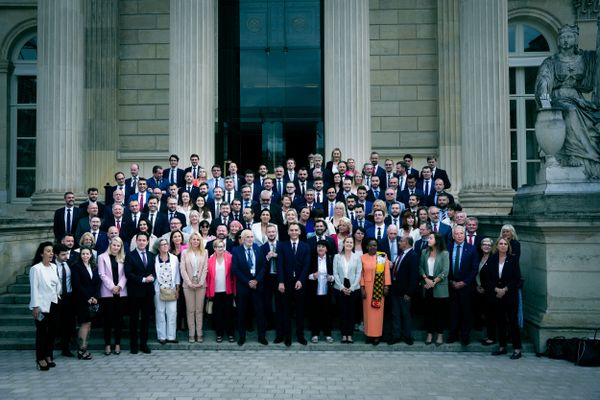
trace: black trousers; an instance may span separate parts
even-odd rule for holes
[[[472,326],[472,296],[473,294],[471,286],[466,286],[458,290],[450,288],[450,302],[451,312],[450,331],[449,336],[452,338],[459,338],[459,334],[461,340],[468,340]]]
[[[342,336],[352,336],[354,331],[356,301],[357,299],[356,294],[357,290],[349,294],[351,295],[345,295],[340,291],[336,289],[336,293],[338,301],[340,317],[340,330]]]
[[[437,298],[433,297],[433,288],[431,289],[426,289],[424,293],[425,328],[427,333],[443,333],[447,304],[447,298]]]
[[[70,339],[76,337],[76,332],[75,311],[73,305],[73,299],[72,292],[68,294],[63,294],[58,304],[58,329],[57,334],[60,338],[61,351],[70,351],[69,347]]]
[[[258,338],[265,337],[266,333],[266,329],[263,311],[263,299],[264,295],[261,290],[257,289],[249,289],[251,290],[237,291],[237,299],[236,303],[238,312],[237,321],[238,332],[240,337],[246,337],[246,318],[249,308],[252,305],[256,315],[257,330]]]
[[[57,330],[58,329],[59,315],[58,305],[52,302],[48,313],[43,313],[44,317],[42,321],[35,320],[36,332],[36,340],[35,344],[36,348],[36,360],[43,360],[47,358],[53,358],[54,343]]]
[[[309,317],[311,333],[312,336],[318,336],[321,330],[325,336],[331,336],[332,327],[331,326],[332,315],[331,310],[331,299],[329,294],[325,295],[314,295],[310,296],[310,313]]]
[[[127,299],[126,297],[114,296],[112,297],[100,298],[101,306],[101,310],[103,314],[103,333],[105,346],[111,345],[111,334],[114,330],[115,345],[120,345],[121,341],[122,333],[123,316]]]
[[[507,343],[506,333],[507,331],[507,324],[510,332],[512,343],[514,349],[521,349],[522,347],[520,333],[520,329],[518,323],[518,300],[512,299],[499,299],[495,305],[495,310],[497,325],[499,347],[506,347]]]
[[[473,302],[474,318],[474,325],[477,326],[477,319],[480,319],[479,325],[486,328],[486,337],[491,340],[496,341],[496,317],[494,307],[494,301],[486,294],[475,293]]]
[[[131,350],[138,350],[138,323],[139,325],[139,345],[144,348],[147,344],[149,327],[149,318],[153,311],[153,296],[145,296],[143,297],[129,297],[130,311],[130,346]]]
[[[217,336],[224,336],[225,333],[229,336],[234,336],[234,322],[233,299],[233,295],[222,292],[218,293],[215,293],[213,300],[213,309],[212,320],[214,329]]]
[[[405,300],[403,295],[397,292],[395,294],[393,286],[390,294],[387,299],[391,300],[392,320],[392,337],[396,339],[401,337],[402,334],[406,338],[412,338],[411,302],[410,300]]]
[[[295,282],[289,281],[285,286],[283,314],[283,319],[282,323],[283,327],[283,334],[287,337],[291,336],[291,324],[292,314],[295,308],[296,332],[297,337],[302,338],[304,337],[304,318],[305,296],[305,291],[304,287],[298,290],[295,289]]]
[[[283,310],[284,306],[283,301],[284,297],[278,290],[278,279],[276,274],[266,274],[265,277],[264,297],[263,304],[265,318],[267,326],[275,328],[277,337],[281,337],[284,335],[283,320]]]

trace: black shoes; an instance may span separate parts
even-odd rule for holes
[[[307,340],[303,337],[298,337],[297,340],[298,343],[302,345],[307,345]]]
[[[401,342],[401,339],[399,338],[392,338],[387,341],[388,346],[389,345],[393,345]]]
[[[284,343],[285,341],[285,346],[288,347],[292,346],[291,345],[291,337],[286,337]]]
[[[283,337],[279,336],[277,336],[273,342],[274,344],[278,344],[283,342],[284,341]]]
[[[140,349],[142,353],[149,354],[151,353],[151,349],[147,346],[142,346]]]
[[[407,337],[409,338],[405,338],[404,341],[408,346],[409,344],[409,346],[414,344],[414,339],[411,337]]]
[[[258,343],[262,344],[263,345],[268,345],[268,342],[265,337],[262,337],[258,338]]]
[[[177,339],[171,339],[173,340],[168,339],[167,338],[166,343],[170,343],[174,344],[179,343]]]
[[[46,361],[47,360],[38,360],[36,363],[36,368],[41,371],[47,371],[51,368],[50,367]]]
[[[133,354],[138,354],[138,349],[136,348],[132,348],[131,350],[130,348],[130,353]]]
[[[162,339],[157,341],[162,345],[164,345],[168,342],[166,340]]]
[[[522,356],[522,352],[518,351],[520,352],[513,352],[513,353],[510,357],[511,360],[516,360],[521,358]]]
[[[505,349],[499,349],[497,350],[492,352],[491,355],[496,356],[504,355],[507,354],[507,350]]]
[[[244,337],[239,337],[237,342],[238,346],[240,346],[244,345],[244,344],[246,340],[246,338]]]

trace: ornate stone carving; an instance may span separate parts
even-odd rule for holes
[[[573,0],[573,6],[575,10],[576,14],[577,21],[588,21],[595,20],[598,16],[600,12],[600,0]]]

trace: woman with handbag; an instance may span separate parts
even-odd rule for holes
[[[420,261],[420,275],[423,281],[424,295],[425,327],[427,334],[425,345],[431,345],[434,332],[437,336],[435,344],[438,346],[444,343],[443,336],[444,323],[447,306],[447,300],[449,296],[447,278],[449,271],[449,255],[447,251],[444,239],[437,233],[434,233],[429,236],[427,249],[423,250]]]
[[[111,331],[114,330],[115,341],[114,354],[119,355],[121,351],[120,345],[122,330],[122,317],[126,306],[127,290],[126,285],[127,279],[125,275],[124,266],[125,255],[123,242],[121,238],[117,236],[111,239],[107,251],[100,255],[98,259],[98,271],[102,284],[100,288],[100,303],[102,308],[104,323],[104,331],[105,355],[111,355]]]
[[[189,343],[199,342],[203,342],[203,311],[206,288],[207,262],[208,257],[201,237],[197,232],[190,235],[188,248],[182,252],[181,257],[180,272],[183,279],[183,286],[186,305],[187,319],[189,338]]]
[[[177,257],[169,252],[169,242],[166,238],[158,239],[158,252],[155,261],[155,265],[157,276],[155,283],[155,306],[156,328],[158,340],[160,344],[171,343],[177,343],[176,334],[177,299],[179,298],[180,283],[179,263]]]
[[[338,300],[340,316],[340,329],[342,337],[341,343],[353,343],[354,317],[356,306],[356,292],[360,287],[360,281],[362,268],[360,255],[354,252],[354,238],[348,237],[344,239],[342,251],[334,256],[333,265],[334,287],[336,290]]]
[[[379,344],[383,329],[384,307],[384,300],[388,293],[391,282],[391,277],[389,265],[389,261],[385,253],[378,251],[378,243],[376,239],[372,238],[367,241],[367,253],[361,256],[362,270],[360,283],[363,302],[363,311],[364,333],[366,337],[366,343],[371,343],[375,346]]]
[[[57,331],[58,319],[58,301],[61,290],[61,283],[58,276],[56,264],[51,263],[54,255],[52,242],[43,242],[38,247],[33,260],[33,265],[30,269],[29,276],[30,281],[31,295],[29,307],[35,320],[36,332],[35,346],[36,350],[36,365],[39,370],[46,371],[51,367],[55,367],[56,365],[53,360],[53,351],[55,335]]]
[[[77,319],[80,324],[78,336],[79,348],[77,355],[78,359],[91,360],[92,356],[88,350],[87,351],[89,334],[91,327],[91,321],[95,316],[99,310],[98,300],[99,296],[101,281],[96,264],[93,258],[92,249],[88,247],[82,247],[80,250],[79,259],[72,269],[72,283],[75,294],[75,298],[77,313]]]
[[[221,343],[225,334],[227,334],[229,342],[234,342],[234,326],[235,316],[233,306],[233,301],[235,294],[235,277],[231,270],[232,260],[232,255],[225,248],[225,241],[216,238],[213,244],[214,253],[208,258],[206,279],[207,313],[212,315],[212,320],[215,330],[217,343]]]

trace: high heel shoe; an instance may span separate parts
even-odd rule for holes
[[[107,356],[111,355],[111,348],[110,346],[106,346],[105,349],[105,353],[104,351],[105,356]]]
[[[56,363],[51,359],[46,359],[46,362],[49,368],[52,368],[56,367]]]
[[[92,359],[92,355],[86,350],[88,349],[80,349],[79,351],[78,349],[77,355],[78,359],[83,360],[90,360]]]
[[[46,361],[47,360],[38,360],[36,363],[36,368],[41,371],[48,371],[50,367],[49,366]]]

